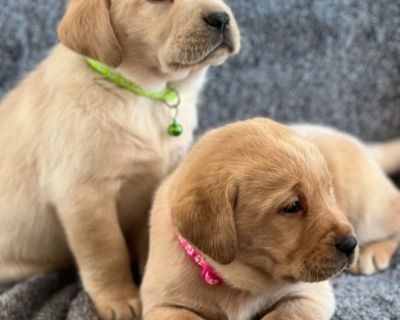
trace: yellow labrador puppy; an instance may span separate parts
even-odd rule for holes
[[[400,240],[400,192],[385,174],[400,170],[400,140],[374,145],[370,149],[354,137],[327,127],[304,125],[298,125],[293,128],[304,137],[315,144],[324,156],[333,177],[335,191],[340,208],[351,222],[354,227],[360,243],[360,253],[357,263],[351,268],[354,273],[370,274],[387,268]]]
[[[63,267],[75,260],[85,288],[90,294],[102,319],[132,319],[138,311],[138,292],[132,280],[129,251],[125,239],[142,266],[146,262],[147,216],[154,189],[162,178],[175,167],[191,142],[193,129],[196,125],[196,103],[208,66],[222,63],[226,58],[239,50],[239,32],[231,10],[222,0],[191,0],[169,1],[141,0],[71,0],[59,28],[60,44],[56,46],[47,59],[5,98],[0,107],[0,281],[18,280],[36,273]]]
[[[253,319],[272,320],[298,320],[329,319],[334,311],[334,297],[330,286],[326,279],[342,271],[351,264],[355,254],[357,242],[351,225],[338,207],[335,199],[331,177],[323,157],[313,144],[298,136],[292,129],[266,119],[256,119],[230,125],[210,132],[204,136],[178,168],[162,185],[156,196],[151,218],[149,258],[141,291],[142,296],[144,320],[249,320]]]

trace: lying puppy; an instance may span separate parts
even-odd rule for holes
[[[323,158],[315,146],[300,137],[290,128],[265,119],[256,119],[226,126],[206,134],[173,174],[163,183],[156,196],[151,218],[149,258],[141,291],[144,320],[199,320],[302,319],[329,319],[334,311],[334,297],[330,286],[326,279],[342,271],[351,264],[357,246],[352,227],[336,204],[330,174]]]
[[[138,310],[138,291],[133,284],[130,266],[130,257],[124,235],[132,252],[143,267],[147,252],[147,217],[153,193],[160,180],[175,167],[191,142],[196,122],[195,106],[208,66],[218,64],[239,50],[239,32],[231,11],[222,0],[190,0],[168,1],[132,0],[71,0],[58,31],[62,44],[57,45],[46,60],[6,97],[0,107],[0,281],[16,280],[38,273],[62,267],[76,261],[85,288],[93,300],[102,318],[131,319]]]
[[[306,125],[294,126],[294,128],[302,136],[315,144],[323,154],[333,178],[335,191],[340,208],[351,222],[354,227],[360,243],[360,254],[357,262],[351,269],[354,273],[369,274],[386,269],[389,265],[392,257],[395,252],[400,240],[400,192],[385,174],[384,170],[389,173],[400,169],[400,141],[394,141],[369,148],[353,137],[330,128]]]

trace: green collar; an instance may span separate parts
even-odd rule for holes
[[[180,99],[179,93],[175,90],[169,87],[167,87],[163,90],[159,92],[147,92],[142,88],[133,82],[123,76],[123,75],[98,61],[90,58],[86,58],[86,61],[91,68],[106,79],[113,83],[117,86],[133,93],[139,96],[161,101],[171,110],[171,114],[172,122],[168,128],[168,134],[172,136],[180,136],[183,131],[182,125],[177,122],[177,118],[179,109]]]

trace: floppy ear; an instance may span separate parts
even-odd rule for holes
[[[228,264],[234,260],[237,250],[237,237],[234,216],[234,210],[237,194],[237,189],[233,181],[224,181],[215,176],[212,181],[198,180],[193,184],[187,184],[183,189],[178,191],[175,203],[172,208],[172,220],[179,233],[186,239],[196,247],[216,261],[222,264]]]
[[[121,63],[122,57],[122,49],[114,32],[110,16],[110,5],[109,0],[71,0],[64,16],[58,28],[58,32],[60,40],[65,46],[78,53],[100,61],[115,68]]]

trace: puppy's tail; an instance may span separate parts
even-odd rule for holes
[[[400,139],[396,139],[385,142],[373,144],[369,146],[371,151],[375,158],[383,169],[387,174],[392,174],[400,172]]]

